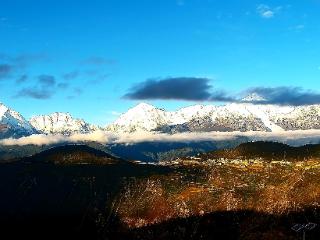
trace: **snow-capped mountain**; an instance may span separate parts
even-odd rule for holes
[[[0,103],[0,139],[3,138],[7,138],[12,137],[17,138],[23,136],[27,136],[38,132],[34,129],[30,123],[19,113],[11,109],[4,105],[4,104]]]
[[[276,124],[282,128],[286,130],[299,130],[316,129],[320,129],[320,105],[312,105],[310,106],[301,106],[293,108],[293,110],[288,113],[284,113],[276,115],[275,114],[271,116],[271,120]]]
[[[162,132],[167,133],[220,131],[224,132],[237,131],[245,132],[252,131],[278,132],[292,130],[297,130],[320,129],[320,105],[298,106],[284,106],[265,104],[255,104],[266,100],[255,93],[238,102],[220,106],[210,105],[198,105],[182,108],[176,111],[166,111],[145,103],[141,103],[130,109],[119,117],[116,121],[109,125],[104,130],[111,131],[119,134],[123,133],[144,132]],[[103,128],[92,125],[81,119],[74,118],[68,113],[55,112],[49,115],[43,115],[32,117],[29,122],[18,113],[0,103],[0,138],[27,136],[35,133],[71,135],[77,133],[89,133]]]
[[[74,118],[68,113],[56,112],[49,115],[41,115],[30,118],[30,124],[36,129],[40,132],[46,134],[61,134],[68,135],[76,133],[88,133],[92,131],[99,129],[93,125],[89,124],[83,120]]]
[[[204,105],[197,105],[180,109],[180,110],[171,112],[160,109],[145,103],[140,104],[123,114],[113,123],[107,127],[107,130],[114,131],[120,133],[129,133],[139,131],[158,131],[167,133],[186,132],[223,131],[239,131],[243,132],[250,131],[270,131],[275,132],[293,130],[320,129],[320,105],[304,106],[294,107],[296,106],[287,106],[256,104],[249,102],[264,101],[264,99],[255,93],[243,99],[243,102],[227,104],[222,106]]]
[[[115,122],[107,127],[107,130],[118,132],[126,132],[149,131],[156,130],[162,127],[174,125],[183,124],[193,119],[198,118],[203,118],[210,114],[215,108],[214,106],[207,106],[197,105],[181,109],[176,112],[168,112],[162,109],[157,108],[151,105],[145,103],[141,103],[134,107],[130,109],[125,113],[120,116]]]
[[[108,126],[107,130],[111,131],[120,132],[127,132],[146,131],[150,131],[155,129],[160,126],[164,125],[169,124],[168,119],[167,113],[163,110],[155,107],[151,105],[145,103],[141,103],[124,114],[121,115],[113,124]]]
[[[263,97],[256,93],[252,93],[248,95],[241,100],[244,102],[261,102],[266,101],[266,98]]]

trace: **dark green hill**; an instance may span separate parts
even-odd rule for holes
[[[92,148],[86,145],[66,145],[64,146],[60,146],[52,148],[36,154],[30,157],[23,158],[23,162],[41,162],[59,164],[112,164],[117,163],[122,160],[115,157],[103,151]]]
[[[256,142],[250,142],[241,144],[237,147],[232,149],[227,149],[214,151],[199,155],[202,160],[223,158],[230,159],[244,159],[261,158],[265,160],[286,160],[293,161],[306,160],[316,158],[320,158],[320,144],[314,145],[307,145],[299,147],[293,147],[282,143],[272,142],[267,142],[260,141]]]

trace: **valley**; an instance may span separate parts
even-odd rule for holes
[[[83,145],[69,145],[51,148],[33,156],[20,159],[13,162],[0,164],[0,189],[3,194],[0,200],[0,222],[3,230],[14,238],[29,236],[35,239],[55,239],[60,238],[97,239],[211,239],[215,237],[233,239],[300,239],[301,235],[290,228],[298,223],[312,222],[318,224],[320,220],[320,195],[319,188],[320,170],[319,149],[317,145],[304,147],[305,151],[282,144],[265,142],[243,144],[226,151],[233,153],[229,159],[223,149],[170,161],[162,161],[158,164],[137,163],[115,157],[103,151]],[[277,157],[289,149],[293,152],[297,149],[304,153],[304,157],[283,159]],[[308,233],[308,239],[318,239],[319,227]],[[273,151],[273,159],[269,159],[269,151]],[[257,146],[263,150],[256,152]]]

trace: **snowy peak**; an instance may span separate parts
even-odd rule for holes
[[[139,103],[139,104],[129,110],[136,111],[151,111],[157,108],[152,105],[145,103]]]
[[[156,128],[161,125],[167,124],[166,112],[151,105],[144,103],[142,103],[130,109],[125,113],[120,116],[113,124],[108,126],[107,130],[111,131],[120,132],[129,132],[146,131],[150,131]]]
[[[41,115],[33,117],[30,120],[31,125],[40,132],[46,134],[61,134],[68,135],[76,133],[88,133],[97,129],[98,128],[85,122],[84,120],[80,119],[73,118],[70,113],[56,112],[48,115]]]
[[[262,102],[267,100],[267,99],[257,93],[252,93],[246,96],[246,97],[242,99],[242,102]]]
[[[19,113],[11,109],[4,105],[4,104],[0,103],[0,138],[16,137],[27,136],[37,132],[24,117]]]

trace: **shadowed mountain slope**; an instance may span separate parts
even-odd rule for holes
[[[30,157],[24,158],[23,161],[30,162],[42,162],[58,164],[112,164],[117,163],[122,160],[113,156],[103,151],[95,149],[85,145],[66,145],[64,146],[60,146],[49,149],[42,152],[34,155]]]
[[[288,160],[292,161],[297,160],[306,160],[316,158],[320,158],[320,144],[314,145],[307,145],[299,147],[293,147],[282,143],[272,142],[267,142],[259,141],[257,142],[251,142],[240,144],[237,148],[229,149],[219,150],[203,154],[199,156],[202,160],[215,159],[223,158],[230,159],[244,159],[261,158],[265,160]]]

